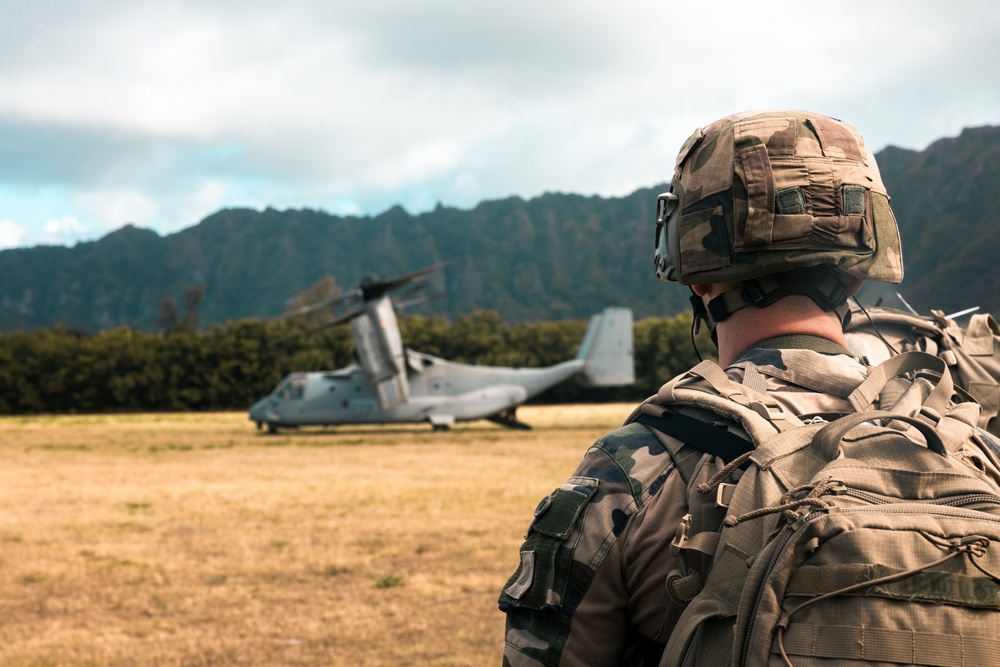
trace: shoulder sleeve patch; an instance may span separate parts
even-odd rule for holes
[[[521,561],[518,576],[504,591],[507,595],[516,600],[520,599],[530,590],[534,577],[535,551],[521,551]]]
[[[573,477],[566,483],[557,488],[554,492],[542,500],[535,512],[535,518],[531,525],[531,529],[544,534],[559,538],[565,538],[574,526],[580,513],[597,490],[599,485],[599,480],[586,477]]]
[[[546,496],[538,505],[520,550],[520,564],[501,590],[499,608],[520,623],[533,623],[563,618],[556,623],[560,629],[572,614],[587,589],[591,578],[631,515],[639,508],[672,468],[670,457],[655,436],[642,424],[631,424],[604,437],[588,451],[573,477]]]
[[[573,529],[581,513],[598,489],[599,482],[596,478],[578,476],[571,478],[541,501],[535,511],[535,516],[521,551],[521,562],[518,569],[507,583],[500,600],[501,609],[508,611],[523,609],[552,613],[563,604],[573,553],[572,549],[563,548],[563,542]]]

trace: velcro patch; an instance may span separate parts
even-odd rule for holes
[[[793,215],[804,214],[806,211],[804,197],[801,188],[796,186],[781,189],[776,192],[776,208],[778,213],[785,215]]]
[[[596,493],[599,483],[597,479],[581,477],[575,477],[555,490],[549,497],[549,502],[539,506],[536,512],[536,516],[531,526],[532,530],[561,539],[566,537],[574,526],[579,515],[590,499]]]
[[[851,185],[842,185],[843,203],[843,214],[847,216],[864,216],[865,212],[865,189],[863,186]]]

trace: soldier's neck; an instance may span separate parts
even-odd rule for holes
[[[824,311],[806,296],[788,296],[765,308],[749,306],[736,311],[727,319],[717,324],[716,331],[718,338],[719,362],[723,367],[730,365],[742,351],[761,341],[779,336],[796,335],[815,336],[829,340],[843,347],[847,345],[839,319],[835,313]]]

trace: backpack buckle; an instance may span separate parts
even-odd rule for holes
[[[670,551],[671,555],[675,557],[680,555],[685,543],[688,541],[688,534],[693,518],[692,514],[688,513],[682,518],[677,527],[673,541],[671,542]]]
[[[765,403],[761,401],[753,401],[748,406],[761,416],[771,422],[778,421],[786,419],[786,413],[782,406],[775,402]]]
[[[936,410],[925,405],[920,408],[918,414],[921,416],[929,419],[932,424],[937,424],[942,420],[942,415]]]
[[[728,509],[735,491],[736,485],[728,483],[720,483],[717,489],[716,500],[716,505],[719,507]]]

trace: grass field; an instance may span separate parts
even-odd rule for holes
[[[508,431],[487,423],[462,424],[444,434],[423,426],[342,427],[263,435],[241,413],[0,418],[0,666],[94,665],[500,665],[504,616],[496,608],[497,593],[517,564],[517,550],[536,503],[571,473],[588,444],[627,417],[630,405],[521,407],[519,417],[536,427],[530,431]]]

